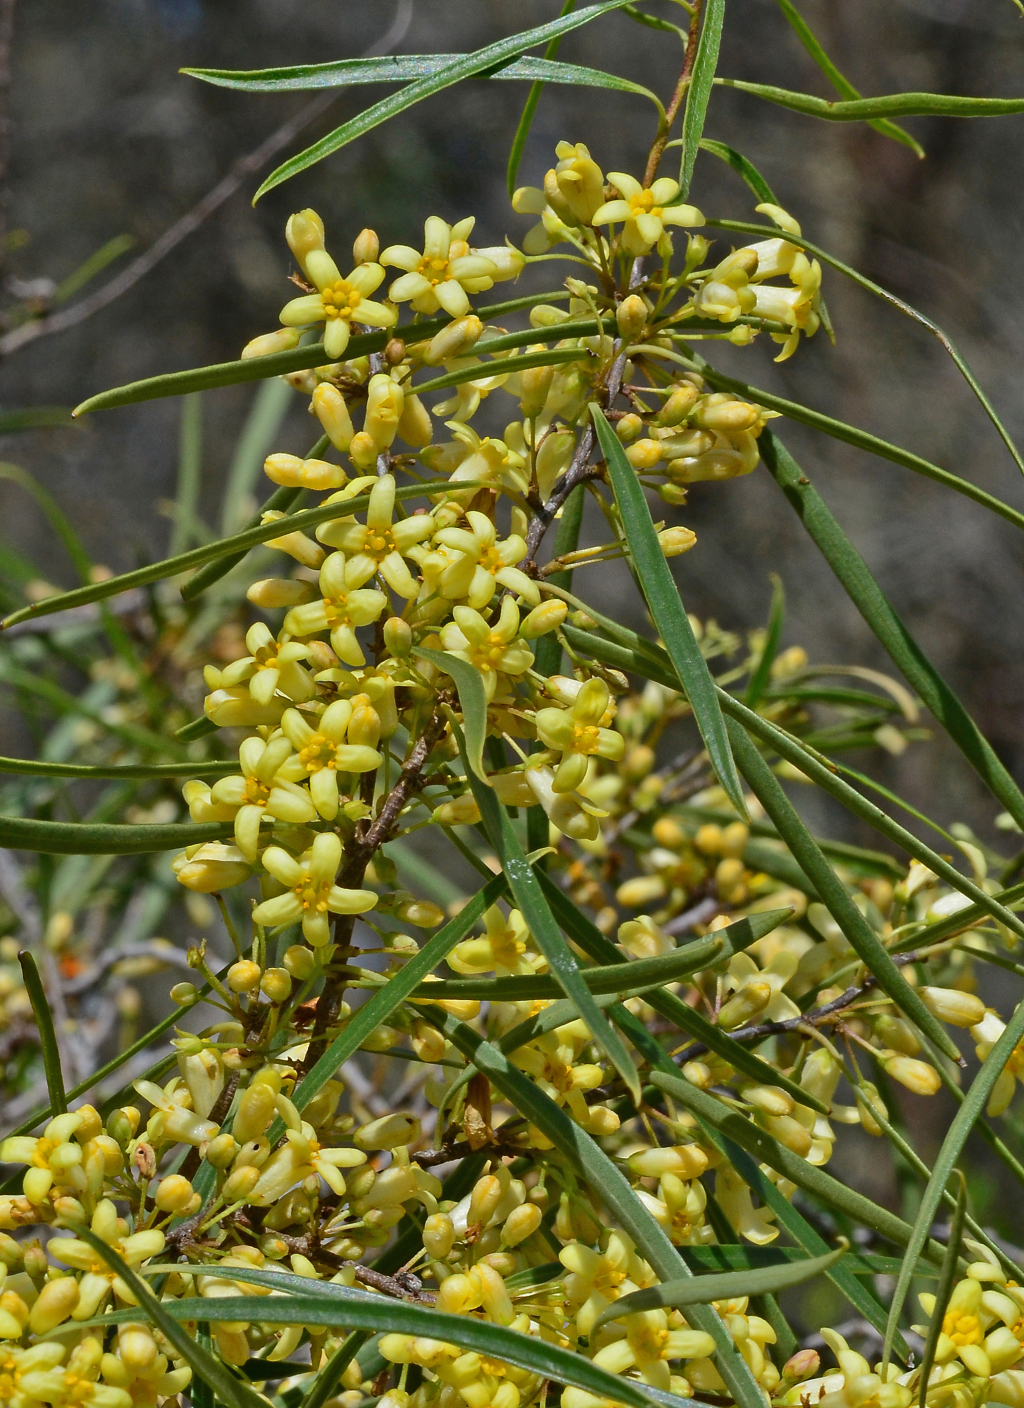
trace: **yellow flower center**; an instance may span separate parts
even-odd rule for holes
[[[505,565],[496,546],[490,546],[481,553],[479,560],[479,565],[492,575],[496,575]]]
[[[9,1402],[13,1399],[16,1385],[14,1375],[5,1372],[0,1374],[0,1401]]]
[[[508,645],[498,637],[497,633],[492,631],[489,635],[487,641],[471,648],[471,654],[472,662],[476,668],[482,671],[489,670],[494,671],[498,670]]]
[[[247,777],[246,782],[246,804],[254,805],[261,808],[266,806],[270,795],[270,787],[255,777]]]
[[[649,213],[659,218],[663,215],[663,208],[654,204],[654,198],[652,192],[647,188],[629,198],[629,204],[634,217],[640,214]]]
[[[424,256],[415,270],[428,280],[434,286],[451,278],[448,259],[430,258]]]
[[[294,892],[297,897],[304,912],[309,913],[314,912],[320,914],[326,913],[328,908],[328,898],[331,882],[327,881],[316,884],[309,873],[306,873],[298,885],[294,886]]]
[[[340,318],[346,321],[351,321],[359,304],[362,300],[362,294],[344,279],[340,279],[321,290],[321,296],[327,320]]]
[[[312,773],[325,768],[336,769],[337,763],[335,752],[335,744],[325,736],[316,733],[299,752],[299,758],[308,773]]]
[[[33,1166],[40,1168],[48,1168],[50,1155],[57,1146],[56,1142],[41,1136],[37,1141],[33,1155]]]
[[[397,549],[391,528],[369,528],[364,545],[363,551],[379,562]]]
[[[573,731],[573,750],[587,756],[592,755],[596,750],[599,742],[600,732],[598,726],[575,724]]]
[[[267,645],[259,647],[253,657],[256,669],[278,668],[278,662],[277,658],[278,642],[272,642]]]
[[[950,1311],[943,1319],[943,1333],[950,1337],[958,1347],[981,1344],[983,1336],[978,1318],[972,1314],[959,1314]]]

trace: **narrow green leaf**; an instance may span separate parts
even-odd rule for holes
[[[220,87],[247,92],[279,92],[320,90],[374,83],[408,83],[438,75],[461,63],[468,56],[456,54],[396,55],[249,71],[238,71],[185,67],[181,73]],[[542,87],[544,83],[605,89],[644,96],[660,107],[660,102],[651,90],[612,73],[584,66],[553,61],[561,34],[550,42],[544,57],[525,56],[492,71],[476,72],[470,76],[485,79],[527,81]],[[575,0],[569,0],[561,15],[568,15],[575,7]]]
[[[107,855],[150,854],[215,840],[225,840],[233,834],[230,824],[209,823],[205,824],[183,823],[134,825],[113,823],[68,823],[0,815],[0,846],[9,849],[55,854],[74,855],[98,854]]]
[[[300,1113],[339,1068],[361,1045],[378,1025],[384,1022],[410,994],[446,957],[453,947],[468,935],[487,909],[505,890],[504,876],[495,876],[465,906],[456,917],[430,938],[412,959],[353,1014],[346,1026],[297,1086],[292,1098]]]
[[[289,351],[159,375],[105,391],[88,398],[74,409],[74,416],[155,399],[279,376],[325,364],[325,353],[321,342],[301,346]],[[351,358],[382,350],[388,340],[395,336],[419,340],[431,338],[452,320],[447,315],[411,324],[351,337],[345,355]],[[485,320],[540,303],[561,300],[569,296],[564,289],[522,296],[476,309],[477,314]],[[542,340],[542,330],[537,330],[534,341]]]
[[[231,536],[190,550],[175,557],[34,603],[13,613],[0,622],[0,631],[22,621],[119,595],[131,588],[178,575],[193,568],[234,553],[242,557],[250,548],[282,534],[282,524],[278,521],[253,526]],[[303,531],[329,519],[364,511],[369,502],[369,494],[362,494],[341,505],[328,503],[290,515],[287,526],[287,531]],[[397,488],[396,498],[401,501],[438,492],[448,487],[448,480],[434,480]]]
[[[29,473],[17,465],[7,462],[0,462],[0,479],[16,484],[31,495],[45,516],[50,526],[61,540],[78,575],[84,583],[89,580],[92,562],[84,548],[76,531],[51,494]]]
[[[476,778],[489,787],[483,753],[488,728],[486,696],[482,676],[473,666],[454,655],[417,646],[415,652],[448,674],[456,684],[463,717],[463,728],[468,764]]]
[[[967,711],[914,639],[881,590],[864,561],[799,466],[772,431],[765,430],[759,440],[764,462],[864,619],[927,708],[947,732],[1018,825],[1024,827],[1024,796]]]
[[[874,932],[819,848],[769,766],[738,722],[729,718],[728,726],[735,757],[744,775],[797,862],[812,881],[826,907],[861,960],[873,975],[882,991],[951,1059],[962,1063],[960,1052],[944,1029],[894,963],[888,951]]]
[[[969,498],[1008,521],[1019,529],[1024,529],[1024,514],[970,482],[932,463],[913,453],[869,433],[802,405],[719,374],[699,358],[700,371],[716,388],[733,391],[785,416],[789,419],[822,432],[832,438],[851,445],[925,476]]]
[[[900,1273],[891,1303],[883,1357],[885,1363],[890,1358],[893,1335],[897,1329],[918,1257],[924,1247],[933,1221],[968,1136],[981,1116],[997,1079],[1024,1035],[1024,1001],[1017,1006],[1006,1027],[982,1064],[951,1123],[933,1165],[931,1177],[922,1195],[909,1242],[907,1260]]]
[[[188,1302],[163,1303],[156,1298],[143,1281],[122,1259],[115,1250],[84,1226],[75,1226],[75,1236],[85,1241],[122,1280],[136,1298],[137,1306],[158,1329],[191,1368],[195,1378],[209,1385],[231,1408],[265,1408],[265,1401],[198,1342],[196,1338],[178,1323],[179,1319],[215,1318],[205,1313],[209,1307],[203,1297],[192,1300],[193,1314],[186,1316],[178,1315],[178,1308]]]
[[[811,95],[771,86],[718,77],[715,82],[798,112],[831,121],[866,121],[903,116],[959,117],[964,118],[1006,116],[1024,111],[1024,98],[977,98],[921,92],[912,92],[842,101],[828,101]]]
[[[828,56],[812,31],[790,0],[779,0],[779,4],[789,24],[810,56],[822,71],[836,90],[846,99],[860,99],[861,94],[840,72]],[[872,120],[869,125],[881,134],[899,142],[908,147],[920,158],[926,156],[923,148],[910,134],[896,124],[883,120]]]
[[[571,1168],[601,1199],[610,1213],[633,1239],[639,1251],[662,1281],[677,1279],[686,1268],[679,1249],[675,1247],[623,1175],[591,1137],[570,1119],[536,1084],[510,1062],[500,1049],[446,1013],[431,1014],[430,1019],[523,1115],[539,1128],[568,1161]],[[716,1312],[709,1306],[694,1306],[687,1317],[693,1327],[710,1333],[716,1341],[718,1369],[739,1408],[764,1408],[760,1390]],[[622,1398],[621,1385],[614,1396]]]
[[[764,1246],[757,1246],[744,1243],[686,1247],[684,1253],[687,1261],[697,1268],[705,1271],[751,1269],[802,1261],[809,1254],[801,1247],[781,1246],[777,1243]],[[842,1266],[859,1276],[897,1275],[903,1258],[860,1253],[850,1250]],[[936,1268],[928,1263],[921,1263],[917,1271],[918,1276],[936,1278]]]
[[[572,950],[564,939],[536,875],[523,852],[505,807],[500,804],[492,789],[474,775],[469,766],[466,741],[458,735],[475,799],[480,810],[485,831],[506,876],[512,896],[548,965],[551,974],[635,1098],[639,1099],[640,1087],[636,1069],[620,1036],[610,1025],[589,991]]]
[[[803,237],[787,232],[785,238],[842,273],[863,288],[887,302],[928,330],[942,345],[964,378],[996,430],[1021,473],[1024,474],[1024,458],[997,414],[993,405],[958,349],[946,333],[935,323],[903,300]],[[706,225],[719,228],[777,237],[778,227],[757,226],[746,222],[708,219]]]
[[[202,397],[197,393],[183,399],[180,417],[177,490],[175,500],[175,514],[168,549],[170,556],[179,553],[187,548],[197,514],[202,466]]]
[[[644,492],[620,442],[599,408],[592,404],[590,413],[605,460],[636,571],[652,616],[685,691],[717,777],[740,816],[746,817],[745,803],[710,671],[701,653],[667,561],[657,537]],[[705,18],[705,28],[713,20],[710,14]]]
[[[594,1333],[607,1323],[635,1313],[658,1309],[687,1307],[737,1297],[755,1296],[790,1289],[812,1279],[833,1267],[850,1250],[847,1244],[820,1257],[754,1270],[737,1270],[672,1281],[626,1294],[605,1308],[594,1321]]]
[[[756,167],[743,155],[730,146],[717,140],[701,138],[698,149],[706,151],[724,161],[736,170],[750,190],[756,195],[759,201],[776,205],[778,201],[773,191]]]
[[[464,79],[473,77],[494,66],[502,65],[522,55],[526,50],[584,25],[601,15],[622,6],[629,0],[599,0],[599,2],[545,24],[506,38],[457,59],[437,72],[424,76],[367,109],[279,167],[263,182],[256,194],[255,200],[285,181],[417,103],[443,91]]]
[[[0,773],[73,778],[140,779],[191,777],[220,777],[238,770],[237,763],[229,760],[219,761],[183,761],[179,763],[157,764],[125,764],[91,765],[0,757]]]
[[[935,1303],[931,1313],[927,1338],[921,1360],[920,1379],[919,1408],[927,1408],[927,1395],[933,1366],[947,1308],[956,1278],[967,1207],[967,1185],[963,1175],[958,1169],[959,1185],[954,1213],[951,1219],[946,1252],[943,1262],[935,1295]]]
[[[706,0],[698,44],[686,97],[682,127],[682,145],[679,198],[685,200],[688,196],[698,149],[703,132],[708,104],[715,78],[724,19],[725,0]]]
[[[745,696],[747,705],[753,710],[769,684],[772,666],[780,644],[785,610],[785,595],[782,580],[777,574],[772,574],[772,598],[765,638],[759,659],[748,684]]]
[[[51,1110],[58,1114],[66,1112],[67,1102],[59,1049],[50,1009],[34,957],[28,950],[22,950],[18,956],[24,979],[26,991],[29,998],[39,1034]]]
[[[486,376],[513,374],[532,367],[553,366],[584,359],[591,355],[586,349],[570,347],[523,354],[519,356],[461,367],[410,388],[418,395],[457,385]],[[526,335],[511,334],[508,339],[538,341],[535,330],[530,329]],[[571,332],[564,333],[565,324],[559,324],[558,337],[577,335]],[[474,355],[490,349],[478,343],[473,349]],[[595,334],[598,330],[597,322],[591,321],[589,325]],[[492,340],[506,342],[506,338]]]
[[[509,198],[513,196],[516,186],[516,179],[526,143],[543,87],[542,81],[535,81],[532,85],[514,135],[506,170],[506,179]],[[554,61],[561,43],[561,37],[557,36],[548,41],[544,55],[545,60]],[[567,15],[575,9],[578,0],[565,0],[560,15]]]
[[[988,893],[972,879],[957,870],[941,855],[926,845],[838,776],[831,766],[793,736],[747,708],[723,690],[718,694],[724,710],[805,774],[813,782],[938,875],[954,888],[981,906],[985,912],[1024,939],[1024,921]]]

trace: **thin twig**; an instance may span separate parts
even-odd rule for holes
[[[345,90],[336,89],[313,100],[279,128],[254,151],[238,159],[226,175],[189,211],[177,221],[146,251],[135,259],[119,274],[74,306],[26,323],[0,338],[0,358],[7,356],[41,336],[62,332],[81,323],[128,291],[229,199],[246,179],[255,173],[329,107]],[[365,58],[386,54],[402,41],[412,20],[414,0],[400,0],[395,20],[384,36],[360,56]],[[0,0],[0,4],[7,3],[13,8],[13,0]]]
[[[694,4],[682,69],[676,88],[665,113],[665,119],[651,148],[642,183],[646,189],[651,186],[656,176],[660,161],[668,141],[672,125],[689,87],[696,55],[699,37],[703,0],[694,0]]]

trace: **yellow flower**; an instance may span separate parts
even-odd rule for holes
[[[587,774],[590,757],[596,755],[612,761],[621,761],[625,752],[625,739],[616,731],[598,726],[609,708],[610,692],[605,682],[595,678],[586,682],[578,692],[570,710],[551,707],[538,710],[536,717],[537,734],[545,746],[562,754],[552,785],[555,792],[571,792],[583,782]]]
[[[347,347],[353,322],[379,328],[391,327],[398,320],[395,311],[369,298],[385,278],[383,267],[373,262],[362,263],[345,278],[323,246],[323,226],[313,212],[304,212],[290,219],[288,226],[289,242],[307,277],[316,287],[317,293],[294,298],[281,310],[280,321],[287,327],[304,327],[325,322],[324,345],[326,357],[332,361],[339,359]]]
[[[392,245],[380,254],[380,264],[407,271],[390,286],[389,297],[396,302],[410,301],[416,311],[430,314],[441,308],[454,318],[464,317],[470,310],[469,294],[488,290],[496,279],[510,276],[502,273],[497,263],[485,254],[471,251],[467,239],[475,223],[475,217],[469,217],[450,226],[438,216],[430,216],[424,224],[424,247],[422,253],[407,245]]]
[[[303,936],[312,947],[324,947],[330,940],[328,913],[349,914],[366,912],[376,905],[378,897],[374,892],[339,888],[334,882],[342,852],[340,839],[332,832],[317,836],[310,850],[297,860],[281,847],[269,846],[262,858],[265,869],[286,888],[286,893],[264,901],[252,911],[255,922],[270,928],[302,919]]]
[[[594,214],[591,221],[595,224],[623,223],[623,244],[629,253],[642,256],[660,239],[666,225],[697,226],[704,224],[704,217],[697,207],[684,204],[672,205],[680,189],[679,182],[667,177],[658,178],[649,188],[645,188],[633,177],[625,173],[610,172],[608,180],[620,193],[621,198],[605,202]]]
[[[84,1273],[79,1282],[79,1300],[71,1315],[73,1320],[86,1320],[96,1315],[112,1291],[122,1300],[134,1306],[137,1302],[126,1284],[108,1265],[101,1255],[85,1242],[76,1238],[57,1237],[47,1245],[50,1255],[69,1266]],[[91,1220],[91,1229],[96,1236],[120,1255],[127,1265],[134,1268],[163,1251],[165,1243],[164,1232],[155,1229],[139,1232],[122,1239],[119,1235],[116,1208],[110,1200],[104,1199],[99,1202]]]
[[[281,767],[292,755],[292,744],[286,736],[277,735],[269,744],[256,737],[244,739],[239,749],[240,774],[219,779],[210,790],[210,801],[228,808],[235,808],[234,819],[235,842],[243,857],[251,863],[256,857],[261,822],[265,816],[298,825],[315,820],[316,808],[306,791],[279,774]]]
[[[346,733],[353,714],[353,704],[347,700],[338,700],[328,706],[318,720],[315,730],[297,709],[287,710],[282,719],[281,729],[296,751],[289,763],[290,771],[308,777],[311,797],[318,812],[326,820],[333,820],[337,816],[339,806],[338,773],[362,773],[375,770],[382,761],[381,754],[370,747],[345,743]]]
[[[344,664],[361,666],[366,663],[364,654],[355,634],[356,629],[376,621],[388,603],[384,592],[371,588],[348,588],[345,576],[354,577],[357,571],[349,568],[343,551],[328,555],[320,570],[318,585],[323,599],[292,608],[285,617],[283,632],[295,636],[308,636],[330,629],[332,648]]]
[[[441,636],[444,649],[473,665],[483,677],[486,696],[490,700],[495,696],[499,674],[521,675],[533,664],[533,654],[528,645],[516,639],[519,627],[519,611],[511,597],[506,595],[502,600],[499,618],[496,624],[490,624],[480,612],[465,606],[455,606],[453,613],[455,619],[443,628]]]
[[[35,1368],[23,1375],[21,1386],[26,1407],[43,1402],[63,1408],[134,1408],[132,1396],[125,1389],[98,1382],[102,1362],[104,1358],[102,1342],[90,1335],[73,1350],[67,1367]]]
[[[254,1206],[269,1207],[297,1183],[312,1174],[320,1175],[337,1196],[343,1196],[347,1188],[340,1168],[358,1166],[366,1162],[366,1154],[360,1150],[349,1148],[328,1148],[321,1146],[311,1125],[302,1121],[298,1129],[290,1128],[285,1132],[286,1143],[273,1154],[261,1170],[260,1177],[248,1199]]]
[[[456,972],[472,974],[494,971],[498,976],[520,974],[529,975],[538,971],[541,965],[526,954],[531,932],[518,909],[510,910],[507,920],[497,906],[491,906],[484,914],[485,935],[459,943],[449,956],[448,963]]]
[[[440,595],[449,600],[464,598],[470,607],[480,611],[490,603],[499,585],[506,587],[535,607],[540,601],[540,593],[536,583],[514,565],[526,556],[527,548],[525,540],[515,532],[499,543],[495,524],[486,514],[470,509],[466,515],[471,528],[449,527],[440,529],[434,536],[434,542],[456,551],[458,555],[441,574],[439,584]]]
[[[245,641],[250,654],[233,662],[221,671],[206,669],[207,684],[217,689],[228,689],[247,682],[249,697],[258,705],[267,706],[279,691],[297,704],[315,698],[316,691],[311,678],[298,662],[309,657],[308,647],[296,642],[278,642],[264,622],[257,622],[247,630]]]
[[[345,555],[344,583],[348,591],[359,588],[376,573],[399,595],[410,599],[417,594],[418,586],[403,559],[413,545],[430,536],[436,526],[430,514],[419,514],[393,522],[396,484],[391,474],[376,479],[371,490],[365,526],[351,517],[328,521],[317,528],[316,535],[321,542],[341,550]]]

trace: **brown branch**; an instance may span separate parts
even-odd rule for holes
[[[73,307],[27,322],[0,338],[0,357],[7,356],[41,336],[56,334],[76,326],[120,297],[144,277],[234,194],[246,178],[254,174],[330,106],[341,95],[342,89],[336,89],[313,100],[279,128],[254,151],[238,159],[223,178],[189,211],[177,221],[149,248],[116,276]],[[396,18],[384,36],[360,57],[371,57],[387,53],[403,40],[412,18],[414,0],[399,0]],[[2,61],[3,8],[0,8],[0,65]],[[0,181],[3,175],[3,135],[0,131]],[[6,5],[13,11],[13,0],[0,0],[0,7]],[[0,66],[0,93],[3,85],[3,72]]]
[[[642,183],[645,188],[652,185],[668,140],[673,123],[689,87],[696,55],[699,37],[703,0],[695,0],[682,69],[675,90],[665,113],[665,119],[651,148]]]

